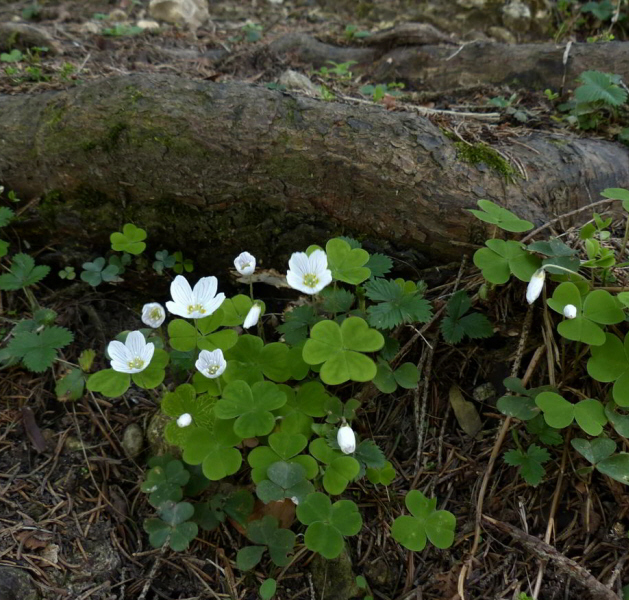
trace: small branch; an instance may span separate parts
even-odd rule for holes
[[[588,571],[573,560],[568,558],[553,547],[536,537],[528,534],[518,528],[483,515],[482,519],[493,528],[508,534],[544,561],[552,561],[556,568],[560,571],[575,579],[579,584],[588,589],[592,597],[597,600],[619,600],[618,596],[610,589],[600,582]]]

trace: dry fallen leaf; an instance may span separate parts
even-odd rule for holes
[[[482,428],[482,423],[479,415],[473,403],[465,400],[459,387],[454,384],[449,391],[449,399],[457,420],[461,428],[471,437],[476,438]]]

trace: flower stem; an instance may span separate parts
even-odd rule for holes
[[[216,381],[219,393],[219,396],[222,395],[222,388],[220,380],[220,377],[216,379]]]
[[[620,262],[624,262],[624,256],[628,241],[629,241],[629,217],[626,222],[625,231],[625,232],[621,246],[620,257]]]
[[[250,297],[253,303],[254,300],[253,291],[253,279],[254,278],[250,277],[249,287],[250,293]]]

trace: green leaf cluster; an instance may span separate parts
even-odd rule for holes
[[[445,341],[451,344],[457,344],[466,336],[470,339],[488,338],[493,334],[493,328],[486,316],[478,312],[474,312],[467,314],[472,305],[468,295],[465,291],[459,290],[451,297],[446,306],[446,315],[443,319],[441,325],[441,331]]]
[[[582,430],[593,436],[599,436],[607,422],[603,404],[595,399],[588,399],[582,400],[575,404],[569,402],[560,395],[553,392],[541,392],[535,399],[536,404],[541,410],[547,425],[557,429],[562,429],[569,426],[575,420]]]
[[[71,331],[59,326],[53,326],[42,329],[18,330],[6,348],[7,354],[14,359],[21,360],[25,367],[31,371],[39,373],[49,369],[57,357],[57,351],[71,343],[74,337]]]
[[[8,273],[0,275],[0,290],[10,291],[25,288],[34,285],[43,279],[49,273],[50,269],[48,266],[40,265],[36,266],[34,260],[30,255],[23,253],[14,254]]]
[[[485,242],[486,248],[482,248],[476,251],[473,258],[474,264],[481,269],[484,278],[491,283],[498,285],[507,283],[510,278],[511,274],[522,281],[528,282],[541,265],[541,259],[528,252],[523,244],[512,240],[490,239]]]
[[[373,279],[364,284],[366,296],[376,304],[367,308],[369,324],[379,329],[391,329],[400,325],[421,322],[428,322],[432,317],[432,308],[430,302],[423,298],[423,294],[416,284],[399,280]]]
[[[145,250],[146,246],[145,240],[147,236],[146,231],[138,227],[131,223],[128,223],[123,226],[122,232],[115,232],[110,235],[111,246],[114,251],[126,252],[133,255],[139,255]]]
[[[196,536],[198,532],[198,525],[190,520],[194,514],[194,508],[191,503],[183,502],[177,503],[170,501],[164,503],[158,510],[159,518],[146,519],[143,525],[144,529],[149,535],[149,541],[153,547],[158,548],[166,544],[176,551],[182,551],[188,548],[189,544]]]
[[[241,548],[237,555],[236,564],[240,570],[249,570],[255,567],[260,561],[264,552],[268,550],[271,559],[276,566],[287,566],[290,562],[289,554],[293,549],[296,536],[291,530],[279,528],[278,519],[268,515],[261,519],[250,522],[247,527],[247,537],[257,545]]]
[[[513,232],[526,232],[533,228],[533,223],[519,218],[512,212],[488,200],[477,200],[477,204],[481,210],[469,209],[472,214],[482,221],[495,225],[506,231]]]
[[[544,463],[550,460],[550,454],[546,449],[540,447],[535,444],[531,444],[525,453],[522,449],[510,450],[504,454],[504,459],[506,463],[512,466],[518,466],[520,474],[528,484],[535,487],[540,484],[545,474]]]

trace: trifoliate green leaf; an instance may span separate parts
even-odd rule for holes
[[[488,200],[478,200],[477,203],[481,210],[469,209],[470,212],[479,219],[485,222],[496,225],[502,229],[511,232],[524,232],[533,228],[533,223],[519,218],[512,212]]]
[[[35,284],[45,277],[51,269],[47,266],[40,265],[35,267],[35,261],[29,254],[19,253],[14,256],[10,268],[10,272],[0,276],[0,290],[16,290],[30,286]]]
[[[370,254],[370,256],[368,261],[365,266],[371,271],[371,278],[379,278],[389,273],[393,267],[393,262],[390,257],[379,253]]]
[[[0,207],[0,227],[4,227],[9,224],[9,222],[13,219],[15,215],[14,211],[7,207]]]
[[[14,356],[21,359],[26,367],[33,372],[43,372],[51,366],[57,355],[56,350],[64,347],[71,343],[73,339],[73,334],[68,330],[62,327],[54,326],[37,333],[31,332],[17,334],[6,348]]]
[[[128,252],[129,254],[138,255],[142,253],[146,247],[146,245],[143,240],[145,240],[147,236],[146,231],[137,227],[134,224],[128,223],[123,226],[123,232],[115,232],[111,234],[110,239],[112,249],[116,251]]]

